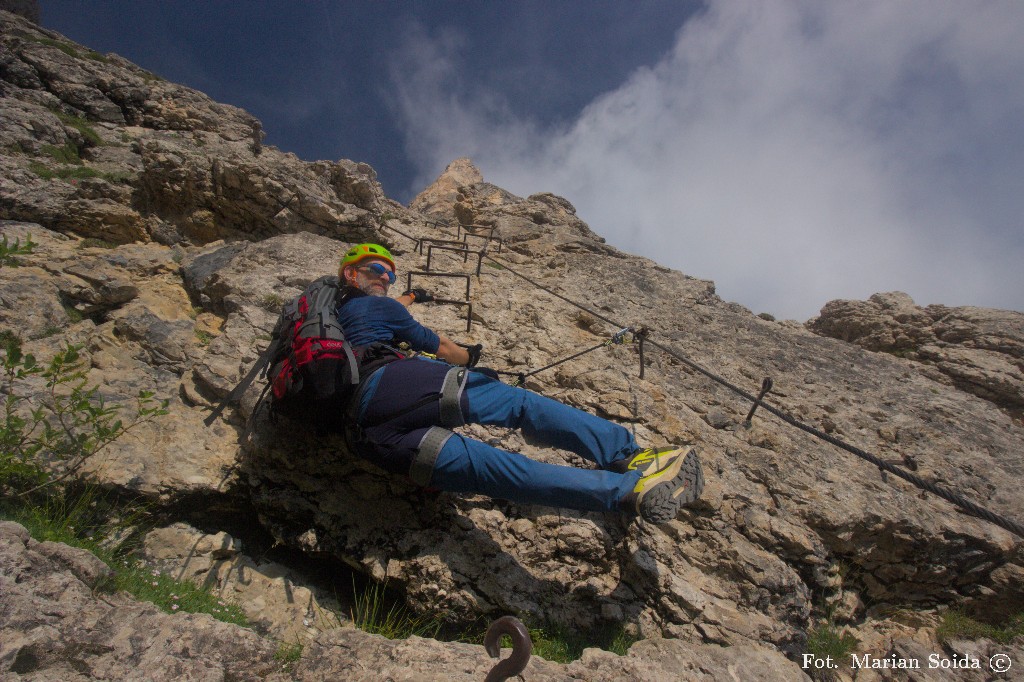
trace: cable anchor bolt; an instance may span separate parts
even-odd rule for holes
[[[635,328],[631,327],[626,327],[620,330],[612,336],[609,342],[611,344],[620,344],[625,343],[626,336],[635,332]]]
[[[745,419],[743,426],[750,427],[754,413],[761,404],[763,399],[768,392],[770,392],[773,386],[773,380],[769,377],[765,377],[762,383],[761,389]]]

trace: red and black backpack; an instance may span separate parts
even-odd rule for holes
[[[284,305],[272,334],[271,342],[250,371],[204,422],[209,426],[229,403],[236,401],[262,371],[269,382],[260,399],[267,398],[273,411],[295,417],[310,417],[317,422],[333,417],[336,422],[344,417],[342,408],[353,395],[361,380],[377,368],[403,356],[384,344],[376,343],[363,346],[352,346],[346,339],[337,314],[338,308],[354,296],[364,295],[357,290],[345,287],[337,276],[325,276],[310,283],[301,294]],[[317,427],[328,426],[318,422]]]

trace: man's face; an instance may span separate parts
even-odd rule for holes
[[[386,296],[391,283],[391,278],[395,276],[390,265],[383,259],[371,258],[362,261],[353,266],[349,266],[354,277],[354,286],[365,294],[373,296]]]

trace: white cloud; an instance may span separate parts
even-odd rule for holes
[[[569,126],[551,130],[513,116],[500,95],[481,83],[465,82],[465,46],[455,34],[438,37],[410,30],[392,70],[396,110],[406,129],[408,150],[421,170],[417,188],[424,186],[454,157],[470,155],[489,181],[522,195],[549,190],[569,198],[592,228],[615,245],[691,274],[715,280],[720,296],[778,316],[806,319],[832,298],[864,298],[877,291],[904,290],[920,303],[971,304],[1024,310],[1024,187],[1024,47],[1018,38],[1024,28],[1024,5],[1016,2],[963,3],[954,1],[827,3],[793,0],[786,2],[719,2],[681,28],[674,49],[653,67],[639,69],[617,89],[591,102]]]

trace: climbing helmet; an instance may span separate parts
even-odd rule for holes
[[[363,243],[351,247],[344,255],[340,264],[341,269],[358,263],[369,258],[377,258],[385,261],[389,263],[393,271],[397,270],[395,262],[390,252],[384,247],[380,245],[371,243]]]

